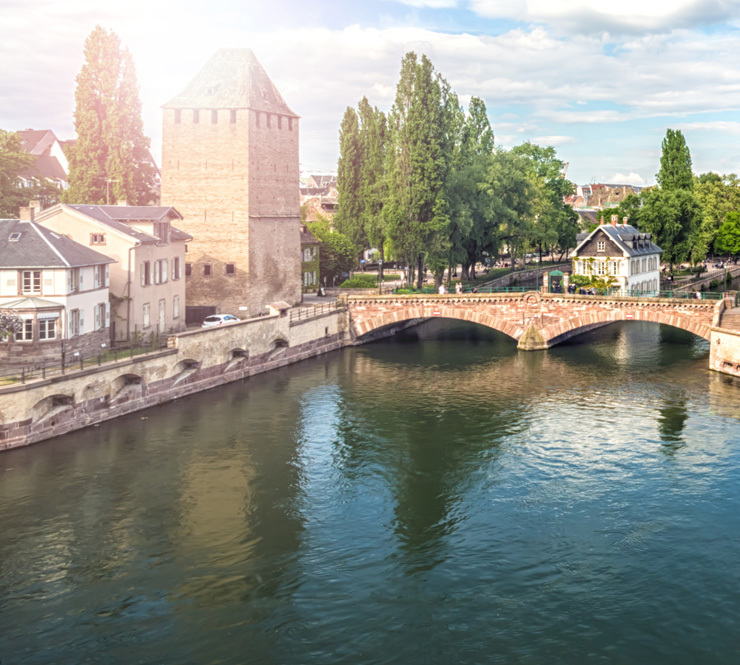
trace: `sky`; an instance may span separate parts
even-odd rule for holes
[[[156,160],[161,163],[161,106],[181,91],[219,47],[251,47],[291,109],[301,116],[301,169],[305,172],[329,172],[336,169],[339,127],[344,110],[364,97],[385,112],[391,107],[403,55],[409,51],[426,54],[466,107],[471,95],[484,99],[498,146],[508,148],[526,141],[553,146],[568,165],[567,177],[578,184],[598,182],[654,185],[665,129],[681,129],[691,150],[695,172],[739,173],[740,161],[740,0],[374,0],[316,0],[310,3],[293,0],[66,0],[0,0],[0,129],[52,129],[60,139],[74,138],[74,80],[82,65],[84,41],[96,25],[115,31],[134,56],[142,100],[144,125]]]

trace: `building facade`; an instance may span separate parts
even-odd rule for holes
[[[660,266],[662,251],[652,240],[651,233],[642,233],[626,223],[618,224],[616,216],[612,216],[611,224],[602,224],[590,233],[578,234],[577,239],[577,247],[572,254],[573,262],[573,274],[593,277],[612,278],[613,287],[629,294],[656,294],[660,289]]]
[[[0,220],[0,309],[22,319],[22,329],[13,336],[0,342],[0,364],[26,364],[60,359],[62,353],[88,355],[96,353],[109,342],[109,267],[115,260],[35,223],[33,208],[22,208],[20,220]]]
[[[307,229],[306,225],[301,225],[301,260],[302,292],[304,293],[317,291],[320,284],[320,248],[321,242]]]
[[[111,336],[113,341],[133,341],[149,336],[179,331],[185,328],[186,281],[185,276],[186,244],[193,238],[172,224],[182,220],[180,213],[172,207],[118,205],[114,206],[58,204],[37,214],[38,223],[112,258],[115,262],[110,269],[111,304],[113,309],[111,320]]]
[[[184,227],[194,238],[188,253],[187,306],[248,317],[264,313],[269,302],[284,301],[295,305],[301,298],[299,171],[299,120],[281,96],[250,49],[220,49],[181,93],[163,106],[162,203],[177,207],[184,217]]]

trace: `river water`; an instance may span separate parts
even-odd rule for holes
[[[277,665],[522,663],[733,664],[740,662],[740,383],[707,370],[707,342],[676,330],[643,323],[614,324],[544,353],[519,353],[510,339],[478,326],[434,320],[397,339],[345,350],[0,456],[0,661],[5,665],[22,663],[273,664]]]

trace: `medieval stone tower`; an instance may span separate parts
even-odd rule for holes
[[[162,205],[173,205],[184,217],[181,227],[194,237],[186,255],[187,299],[188,307],[216,307],[218,312],[254,316],[264,311],[267,304],[282,300],[294,305],[301,299],[299,196],[299,117],[291,111],[250,49],[220,49],[181,93],[163,106]]]

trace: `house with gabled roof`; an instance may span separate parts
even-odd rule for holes
[[[183,219],[175,208],[167,206],[129,206],[121,202],[116,206],[58,204],[37,213],[36,220],[43,226],[110,257],[116,261],[110,272],[110,284],[112,312],[111,323],[111,336],[113,341],[135,341],[144,337],[178,331],[185,328],[185,298],[186,245],[193,237],[173,225]]]
[[[109,268],[116,260],[34,222],[34,208],[21,208],[20,219],[0,219],[0,309],[22,319],[22,329],[11,338],[0,341],[0,363],[27,364],[51,359],[58,360],[62,353],[91,355],[109,343]]]
[[[627,223],[626,217],[621,225],[616,215],[612,215],[611,224],[602,224],[589,233],[582,233],[577,236],[577,246],[572,255],[574,275],[605,277],[613,277],[614,287],[628,294],[656,295],[660,288],[660,263],[663,250],[652,241],[652,234],[642,232]]]
[[[16,132],[20,138],[22,147],[25,151],[34,156],[35,162],[22,172],[20,177],[25,186],[31,186],[34,180],[46,179],[63,190],[67,188],[68,161],[63,149],[62,143],[57,138],[52,130],[39,130],[27,129]]]

